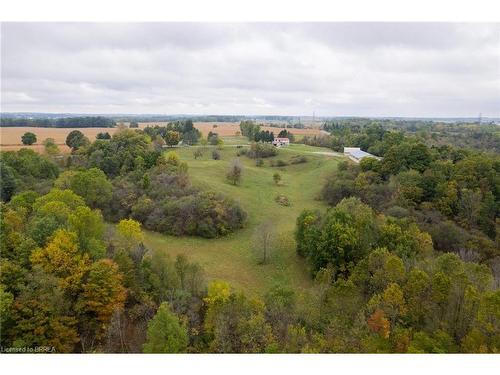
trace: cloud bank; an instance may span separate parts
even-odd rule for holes
[[[500,24],[410,23],[263,23],[238,24],[198,23],[2,23],[1,31],[1,111],[6,112],[144,113],[179,114],[261,114],[338,116],[413,116],[417,117],[478,116],[500,117]]]

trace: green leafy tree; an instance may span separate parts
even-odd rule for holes
[[[6,165],[2,162],[0,162],[0,169],[1,185],[0,183],[1,191],[1,199],[5,202],[9,201],[14,194],[16,189],[17,185],[14,173],[14,170],[10,166]]]
[[[168,303],[164,302],[160,306],[155,316],[148,322],[147,338],[143,348],[144,353],[179,353],[186,352],[188,344],[188,335],[185,326],[180,322],[178,317],[172,312]]]
[[[462,347],[465,352],[474,353],[498,353],[500,346],[500,291],[498,290],[486,292],[481,298],[479,307],[472,328],[462,341]]]
[[[93,208],[103,208],[107,206],[112,196],[112,185],[102,170],[95,168],[90,168],[90,169],[74,171],[68,171],[61,174],[55,182],[54,186],[62,190],[66,189],[70,189],[80,196],[84,198],[86,204]]]
[[[165,163],[166,163],[173,166],[179,166],[180,164],[180,159],[178,155],[175,151],[170,151],[164,155],[164,157]]]
[[[116,229],[117,229],[118,240],[121,247],[130,250],[139,245],[144,239],[144,235],[141,228],[141,223],[135,220],[131,219],[122,219],[118,224]]]
[[[47,138],[41,143],[43,143],[45,152],[49,155],[52,156],[59,154],[60,152],[59,148],[55,142],[56,141],[52,138]]]
[[[74,151],[88,144],[90,142],[89,141],[80,130],[72,130],[68,135],[66,139],[66,145],[69,147]]]
[[[313,230],[304,232],[304,221],[298,223],[299,227],[297,231],[298,239],[311,239],[304,234],[313,234],[311,244],[297,243],[299,253],[305,251],[312,268],[313,274],[322,268],[333,267],[335,277],[346,276],[351,272],[357,262],[370,252],[375,241],[376,230],[373,212],[370,207],[364,204],[358,198],[347,198],[342,201],[324,217],[317,229],[313,225]],[[300,218],[305,221],[307,216]],[[312,220],[308,217],[307,221]]]
[[[145,256],[142,262],[142,272],[144,276],[144,287],[146,291],[148,291],[152,299],[158,304],[172,299],[175,294],[176,289],[178,289],[181,284],[181,280],[174,264],[167,253],[162,251],[152,251]]]
[[[320,223],[321,217],[320,213],[309,210],[304,210],[299,216],[296,221],[295,237],[297,249],[297,254],[303,257],[309,257],[315,249],[321,233]]]
[[[0,283],[0,326],[5,328],[11,319],[11,309],[14,299],[12,293],[6,291],[4,286]]]
[[[26,132],[21,138],[23,145],[31,145],[37,142],[37,138],[35,134],[31,132]]]
[[[68,228],[77,235],[80,251],[87,253],[92,259],[96,260],[102,258],[105,254],[106,248],[103,237],[105,227],[101,213],[97,210],[92,210],[88,207],[80,206],[73,212],[69,214],[68,221]]]
[[[165,141],[168,146],[174,146],[178,144],[181,138],[180,135],[180,133],[176,131],[168,130],[165,136]]]
[[[68,189],[63,190],[55,188],[48,193],[36,199],[33,205],[33,210],[36,211],[40,209],[48,203],[51,202],[60,202],[65,204],[70,210],[74,210],[80,206],[85,206],[84,200],[80,196],[76,194],[72,191]]]
[[[96,135],[96,139],[101,140],[109,140],[111,139],[111,135],[107,132],[101,132]]]
[[[421,143],[415,142],[405,142],[391,147],[384,156],[381,163],[381,173],[386,176],[395,175],[402,171],[413,169],[419,172],[423,172],[427,168],[428,168],[432,160],[432,156],[427,146]]]
[[[441,330],[438,330],[431,335],[421,331],[415,333],[407,352],[414,353],[456,353],[458,349],[452,337],[451,337],[445,332]]]
[[[271,328],[264,318],[264,305],[261,300],[248,299],[243,293],[232,293],[229,284],[218,281],[214,281],[209,284],[207,297],[204,299],[207,306],[207,316],[205,320],[205,328],[211,340],[210,345],[210,349],[215,352],[222,353],[231,353],[235,352],[250,353],[260,353],[264,352],[273,345],[274,341]]]

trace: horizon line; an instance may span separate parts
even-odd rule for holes
[[[498,116],[479,115],[473,116],[458,116],[454,115],[444,116],[438,116],[418,115],[412,116],[390,115],[315,115],[307,114],[297,115],[275,114],[214,114],[167,113],[124,113],[117,112],[111,113],[89,112],[48,112],[26,111],[0,111],[0,115],[6,115],[15,114],[19,115],[26,114],[54,115],[103,116],[158,116],[173,117],[177,116],[181,117],[212,117],[216,116],[227,117],[289,117],[296,118],[307,117],[319,119],[330,118],[365,118],[394,119],[477,119],[480,117],[483,119],[500,119],[500,115]]]

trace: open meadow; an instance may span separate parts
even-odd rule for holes
[[[293,144],[287,148],[281,148],[277,157],[265,159],[263,166],[257,167],[254,160],[242,155],[240,159],[244,167],[241,184],[235,186],[227,182],[225,175],[238,149],[230,146],[225,147],[220,151],[221,160],[213,160],[211,156],[213,148],[207,147],[202,157],[195,160],[193,154],[194,147],[188,148],[176,149],[181,159],[188,163],[190,177],[194,185],[220,192],[237,200],[248,213],[248,218],[245,228],[222,238],[212,239],[168,236],[152,232],[147,232],[145,241],[147,246],[156,249],[162,249],[172,256],[183,254],[202,265],[209,279],[223,279],[229,282],[236,288],[254,293],[263,293],[276,282],[282,283],[300,289],[309,287],[312,283],[310,275],[296,254],[294,236],[295,222],[297,217],[303,209],[325,209],[326,205],[316,199],[324,177],[334,170],[339,159],[310,153],[322,149]],[[276,248],[272,250],[270,263],[263,265],[258,264],[258,255],[253,249],[256,228],[264,221],[271,221],[276,237]],[[288,161],[293,155],[306,155],[308,162],[301,164],[290,165],[281,168],[269,166],[270,159]],[[291,206],[283,206],[274,201],[278,194],[288,196]],[[278,187],[273,181],[273,175],[277,171],[283,177]],[[243,142],[247,139],[239,136],[226,140],[235,143],[239,140]]]

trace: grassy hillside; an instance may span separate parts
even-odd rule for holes
[[[269,166],[269,159],[265,159],[264,166],[260,167],[255,166],[255,161],[243,156],[239,158],[244,166],[242,182],[238,187],[227,183],[225,176],[231,162],[236,156],[237,148],[229,144],[246,143],[244,138],[236,139],[232,137],[221,152],[221,160],[212,160],[211,156],[213,148],[209,148],[202,157],[195,160],[193,156],[194,148],[176,149],[182,160],[188,162],[190,176],[194,185],[218,191],[239,201],[248,214],[248,220],[245,228],[224,238],[208,239],[189,237],[176,237],[147,232],[146,245],[152,248],[161,249],[172,255],[185,254],[190,260],[199,262],[204,268],[209,279],[216,278],[227,280],[236,288],[243,288],[247,291],[257,293],[265,290],[276,281],[284,282],[297,288],[308,287],[311,282],[309,274],[301,262],[296,256],[293,235],[296,218],[304,208],[324,208],[323,202],[314,200],[325,176],[334,169],[338,159],[309,153],[320,149],[302,145],[292,145],[286,149],[281,149],[276,159],[288,160],[295,154],[307,155],[308,162],[279,168]],[[277,245],[269,263],[265,265],[259,265],[257,255],[252,249],[252,240],[257,226],[265,220],[272,220],[277,234]],[[286,207],[280,205],[273,200],[279,194],[287,196],[292,204]],[[273,181],[273,174],[277,171],[283,176],[280,186],[276,186]]]

